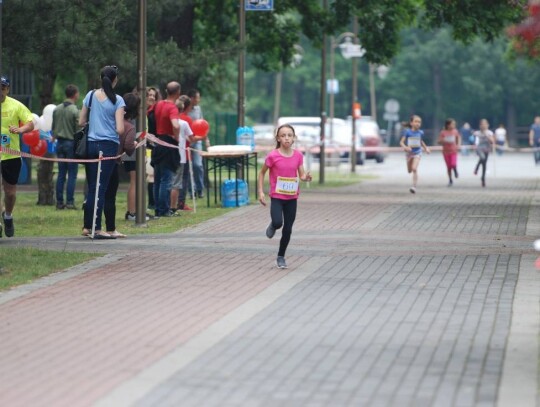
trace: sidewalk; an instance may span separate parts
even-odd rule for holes
[[[100,251],[107,256],[0,295],[0,404],[8,406],[480,406],[539,406],[540,273],[534,269],[533,241],[540,236],[540,170],[516,154],[498,159],[497,176],[488,174],[488,189],[479,188],[480,181],[472,176],[472,159],[460,161],[462,175],[453,188],[446,188],[442,157],[428,157],[420,164],[420,184],[416,196],[408,193],[409,182],[401,154],[378,166],[370,163],[359,170],[381,176],[346,188],[303,191],[287,257],[289,270],[278,270],[274,265],[280,233],[271,241],[263,235],[269,218],[268,210],[253,204],[173,235],[131,237],[111,243],[75,238],[2,239],[2,245],[27,244],[49,249]]]

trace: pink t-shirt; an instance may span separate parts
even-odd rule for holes
[[[299,182],[298,171],[299,167],[303,165],[303,156],[298,150],[293,150],[292,156],[286,157],[281,154],[277,148],[266,156],[265,164],[269,169],[270,190],[269,195],[273,198],[277,198],[286,200],[297,199],[299,194]]]

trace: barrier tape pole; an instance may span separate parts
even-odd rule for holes
[[[188,148],[187,153],[187,154],[189,165],[190,176],[191,192],[193,208],[194,213],[196,213],[196,201],[194,189],[194,179],[193,168],[191,151]]]
[[[92,229],[91,234],[91,239],[94,239],[95,235],[95,231],[97,215],[97,208],[99,197],[100,180],[101,176],[101,167],[103,156],[103,154],[101,150],[99,153],[99,157],[97,173],[96,182],[96,188],[94,204],[93,213]]]

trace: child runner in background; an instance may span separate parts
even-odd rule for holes
[[[445,126],[439,136],[438,143],[442,145],[443,149],[443,155],[447,168],[447,172],[449,179],[449,187],[453,185],[452,172],[453,171],[455,178],[458,179],[457,164],[457,154],[461,145],[461,137],[456,128],[456,121],[450,118],[445,121]]]
[[[283,227],[278,254],[276,261],[277,267],[281,269],[287,268],[285,253],[290,240],[293,224],[295,220],[297,208],[297,201],[299,194],[299,181],[308,182],[312,180],[310,173],[306,173],[303,166],[303,155],[292,147],[296,137],[294,129],[291,125],[285,124],[277,128],[276,135],[276,149],[269,153],[260,171],[258,180],[259,190],[259,202],[266,207],[266,199],[263,188],[265,175],[269,169],[271,208],[270,207],[271,221],[266,230],[266,236],[272,239],[276,230]]]
[[[400,141],[401,146],[407,153],[406,157],[407,161],[407,167],[408,173],[413,173],[413,185],[409,190],[412,194],[416,193],[416,190],[418,178],[417,170],[422,154],[422,149],[429,155],[430,150],[422,139],[424,135],[423,131],[420,128],[422,123],[421,118],[417,115],[413,115],[410,117],[409,124],[410,128],[406,130]]]
[[[486,187],[485,179],[487,164],[488,157],[494,143],[494,139],[493,132],[489,128],[489,122],[485,119],[480,120],[479,128],[481,128],[473,133],[476,139],[476,150],[479,160],[475,168],[474,174],[477,175],[480,166],[482,166],[482,172],[481,179],[482,187]]]

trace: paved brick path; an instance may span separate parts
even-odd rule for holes
[[[510,170],[504,176],[488,177],[488,189],[479,189],[479,180],[463,175],[452,189],[447,188],[435,157],[422,162],[419,194],[410,196],[401,158],[391,158],[384,165],[362,170],[379,174],[380,178],[344,188],[308,191],[302,195],[288,257],[290,269],[281,272],[273,266],[278,242],[263,237],[269,211],[254,205],[175,234],[91,243],[82,238],[0,240],[3,245],[28,244],[50,249],[103,251],[109,256],[0,295],[0,404],[12,406],[84,406],[88,405],[187,406],[505,406],[539,406],[539,363],[540,273],[533,269],[532,241],[540,236],[540,190],[535,167],[519,174],[521,156],[507,156],[501,160]],[[473,162],[462,160],[463,169]]]

